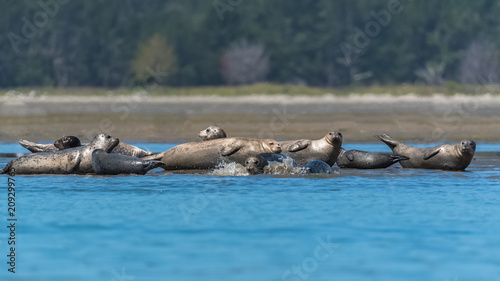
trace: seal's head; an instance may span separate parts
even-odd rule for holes
[[[265,160],[260,157],[256,156],[250,156],[252,157],[248,157],[245,162],[245,167],[249,174],[254,175],[258,174],[263,173],[264,166],[266,165]]]
[[[265,139],[263,140],[262,140],[264,148],[268,153],[276,153],[278,154],[282,152],[282,150],[281,146],[276,140],[272,139]]]
[[[100,149],[102,149],[109,153],[119,144],[119,139],[117,138],[113,138],[109,135],[105,134],[99,134],[94,137],[94,138],[90,143],[91,146],[95,146],[95,148]]]
[[[476,143],[472,140],[462,140],[460,144],[459,145],[459,149],[462,154],[465,154],[474,155],[476,148]]]
[[[333,146],[338,145],[342,145],[343,139],[343,137],[341,133],[337,131],[331,131],[325,136],[325,140],[330,144]]]
[[[200,131],[198,135],[203,141],[221,138],[226,138],[226,134],[224,130],[218,126],[212,125],[207,128],[203,130]]]
[[[79,138],[78,138],[74,136],[64,136],[64,137],[54,142],[54,146],[60,150],[62,150],[70,148],[77,147],[81,146],[81,142],[80,142]]]

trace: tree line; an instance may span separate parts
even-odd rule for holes
[[[472,84],[489,84],[499,81],[498,48],[500,41],[500,2],[491,0],[468,1],[464,0],[423,1],[399,0],[302,1],[298,0],[215,0],[205,1],[183,0],[112,0],[104,1],[56,0],[19,1],[0,1],[1,24],[4,28],[0,40],[0,87],[44,86],[71,87],[79,86],[112,87],[134,86],[152,79],[161,84],[175,86],[228,85],[250,84],[261,81],[334,87],[352,85],[419,83],[437,85],[450,81]]]

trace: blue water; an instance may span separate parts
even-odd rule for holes
[[[500,280],[500,144],[479,143],[477,156],[466,172],[451,172],[405,169],[395,166],[388,169],[371,171],[341,170],[339,174],[327,178],[315,177],[181,175],[155,170],[144,176],[16,176],[17,246],[16,275],[8,272],[6,263],[8,233],[5,226],[0,230],[0,280],[253,280],[387,280],[437,280]],[[2,225],[7,224],[7,176],[1,176],[0,204]],[[382,144],[347,144],[345,148],[388,152],[388,148]],[[0,143],[0,153],[25,153],[24,149],[13,143]],[[153,151],[162,151],[172,144],[135,144]],[[2,157],[0,167],[13,158]]]

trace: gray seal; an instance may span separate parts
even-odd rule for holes
[[[337,131],[331,131],[322,138],[318,140],[310,140],[304,139],[298,140],[284,141],[280,142],[282,149],[282,153],[291,157],[296,160],[299,165],[305,165],[310,162],[316,160],[320,160],[325,162],[332,167],[336,161],[341,149],[342,141],[342,134]]]
[[[444,170],[452,170],[461,171],[466,169],[472,161],[476,147],[476,143],[472,140],[463,140],[458,144],[454,145],[448,144],[425,148],[419,148],[404,144],[395,140],[386,134],[376,136],[382,141],[388,145],[392,150],[396,154],[408,157],[410,159],[400,161],[401,166],[405,168],[439,169]]]
[[[70,148],[77,147],[81,146],[80,140],[76,137],[72,136],[66,136],[62,138],[55,141],[54,144],[41,144],[21,139],[19,142],[22,146],[34,153],[43,152],[53,152]],[[113,149],[112,153],[127,155],[141,158],[143,157],[152,155],[152,153],[141,149],[135,146],[121,142]]]
[[[161,159],[164,164],[163,168],[167,170],[211,169],[216,167],[221,164],[233,162],[244,165],[246,159],[250,156],[262,153],[281,153],[281,147],[277,141],[270,139],[225,138],[221,138],[199,142],[190,142],[178,145],[162,153],[143,158],[150,160],[157,160]]]
[[[74,173],[78,174],[93,173],[92,162],[92,152],[97,149],[102,149],[110,152],[114,147],[118,145],[119,140],[108,135],[99,134],[88,144],[84,146],[62,150],[61,151],[42,153],[35,153],[20,157],[9,162],[0,172],[0,174],[9,173],[14,169],[16,174],[70,174]]]
[[[337,163],[338,167],[342,168],[363,169],[381,169],[386,168],[402,160],[408,160],[408,157],[394,154],[384,153],[379,153],[369,152],[357,150],[346,150],[342,148],[337,159]]]
[[[99,175],[107,175],[130,174],[135,174],[142,175],[146,174],[150,170],[159,167],[163,164],[161,161],[151,160],[144,160],[140,158],[131,156],[114,153],[108,153],[101,149],[95,149],[92,154],[92,166],[95,173]]]
[[[315,160],[308,163],[301,169],[300,174],[332,174],[333,170],[331,166],[325,162],[319,160]]]
[[[205,129],[200,131],[198,134],[199,137],[204,141],[209,140],[222,138],[226,138],[227,136],[225,132],[222,128],[219,127],[214,125],[211,125]]]
[[[269,165],[269,162],[274,162],[283,163],[287,158],[291,162],[293,167],[297,167],[298,165],[295,160],[283,154],[271,153],[260,153],[260,154],[248,157],[245,161],[245,167],[248,173],[251,175],[263,174],[265,167]]]

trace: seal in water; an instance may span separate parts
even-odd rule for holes
[[[346,150],[342,148],[337,159],[337,163],[338,167],[342,168],[365,169],[379,169],[386,168],[402,160],[408,160],[408,157],[394,154],[384,153],[379,153],[369,152],[357,150]]]
[[[290,161],[290,162],[293,167],[297,167],[298,165],[295,160],[290,157],[283,154],[271,153],[260,153],[260,154],[248,157],[245,162],[245,167],[247,171],[250,175],[255,175],[264,173],[264,168],[269,165],[269,162],[275,162],[282,163],[286,160]]]
[[[144,160],[140,158],[131,156],[114,153],[108,153],[101,149],[95,149],[92,154],[92,166],[95,173],[99,175],[107,175],[130,174],[135,174],[142,175],[146,174],[150,170],[159,167],[163,164],[161,161],[151,160]]]
[[[200,131],[198,134],[199,137],[204,141],[209,140],[222,138],[226,138],[227,137],[225,131],[221,128],[217,126],[213,125],[211,125],[205,129]]]
[[[475,153],[476,145],[473,140],[463,140],[458,144],[455,145],[447,144],[426,148],[419,148],[407,145],[395,140],[386,134],[376,136],[382,141],[388,145],[392,150],[396,154],[408,157],[410,160],[400,160],[401,167],[408,168],[437,169],[446,170],[465,170],[471,162]]]
[[[282,149],[282,153],[291,157],[296,160],[298,164],[303,165],[315,160],[320,160],[325,162],[332,167],[336,161],[340,151],[342,143],[342,133],[335,131],[331,131],[322,138],[318,140],[308,140],[304,139],[300,140],[284,141],[280,142]]]
[[[244,165],[245,161],[249,156],[256,155],[260,153],[281,153],[281,147],[277,141],[270,139],[225,138],[221,138],[199,142],[192,142],[181,144],[161,153],[143,158],[149,160],[157,160],[161,159],[164,164],[163,168],[167,170],[207,169],[212,169],[225,162],[227,163],[234,162]]]
[[[17,158],[8,163],[0,172],[0,174],[9,173],[14,169],[16,174],[64,174],[79,173],[77,174],[93,173],[92,162],[92,154],[94,150],[99,149],[110,151],[119,144],[119,140],[108,135],[99,134],[88,144],[84,146],[53,152],[31,154]]]
[[[308,163],[304,166],[302,168],[300,172],[300,174],[332,174],[333,170],[331,166],[325,162],[319,160],[315,160]]]

